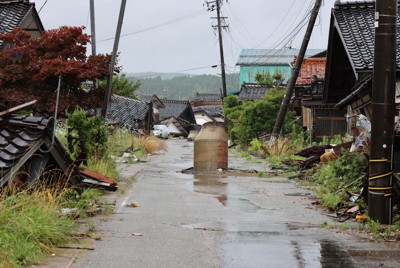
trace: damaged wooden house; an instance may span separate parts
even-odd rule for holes
[[[153,120],[154,122],[158,122],[160,119],[160,109],[166,108],[165,107],[165,106],[161,100],[159,99],[157,95],[153,94],[154,95],[148,94],[141,94],[138,96],[141,101],[148,103],[152,103],[153,105]]]
[[[220,94],[204,93],[196,93],[195,98],[191,102],[192,107],[196,120],[196,124],[201,126],[205,123],[210,122],[224,122],[223,102],[222,98]]]
[[[160,121],[155,124],[167,125],[170,135],[177,136],[187,137],[190,131],[195,127],[196,123],[196,119],[191,105],[189,101],[185,100],[171,100],[163,99],[162,101],[166,107],[160,110]]]
[[[40,183],[44,185],[55,184],[63,186],[80,187],[97,187],[114,191],[118,189],[118,186],[114,179],[105,176],[80,166],[80,162],[73,162],[55,135],[55,122],[54,118],[47,118],[40,116],[20,115],[15,113],[21,110],[31,107],[37,101],[33,101],[7,110],[0,110],[0,189],[7,186],[28,187]]]
[[[130,98],[117,95],[112,95],[107,113],[107,120],[110,125],[117,125],[122,128],[127,128],[131,130],[136,132],[141,135],[149,135],[152,128],[154,120],[153,115],[153,103],[151,100],[147,101],[141,101]]]
[[[346,112],[336,107],[335,108],[336,103],[323,102],[323,94],[325,79],[326,58],[325,53],[306,59],[304,59],[295,86],[295,95],[292,99],[291,107],[299,115],[301,115],[302,125],[309,132],[312,141],[320,142],[325,137],[331,137],[338,134],[343,136],[347,133]]]
[[[324,101],[330,103],[335,103],[335,106],[347,112],[348,116],[355,113],[361,113],[370,118],[371,110],[372,88],[374,53],[374,41],[375,1],[364,1],[355,3],[345,2],[341,3],[337,1],[332,11],[328,48],[326,78],[324,92]],[[400,95],[400,73],[397,71],[396,94],[396,103],[400,103],[399,99]],[[400,69],[400,57],[399,53],[400,41],[397,37],[397,69]]]

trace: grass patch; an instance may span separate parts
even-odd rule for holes
[[[119,173],[117,170],[117,166],[114,160],[108,157],[104,157],[106,158],[97,159],[91,158],[88,160],[88,168],[106,176],[113,178],[118,181],[119,179]]]
[[[77,226],[72,219],[62,216],[59,210],[59,200],[45,192],[41,191],[30,194],[26,192],[16,193],[12,195],[0,194],[0,267],[19,267],[37,263],[47,254],[51,252],[54,247],[73,241],[71,233],[77,230]]]
[[[135,139],[135,143],[138,148],[143,150],[147,153],[152,154],[158,151],[167,149],[167,147],[166,143],[162,140],[154,136],[150,136],[146,137],[138,137]]]

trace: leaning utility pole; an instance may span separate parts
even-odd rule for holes
[[[222,83],[223,97],[227,97],[226,77],[225,66],[224,57],[223,44],[222,33],[222,29],[229,27],[226,25],[222,25],[221,19],[222,20],[223,20],[227,17],[221,17],[221,7],[223,0],[216,0],[214,1],[206,1],[206,4],[208,8],[208,11],[214,11],[214,8],[216,8],[217,14],[217,25],[212,27],[217,29],[218,31],[219,43],[220,53],[221,73]],[[215,19],[214,17],[211,19]]]
[[[120,38],[123,21],[125,10],[126,4],[126,0],[122,0],[121,3],[120,11],[114,43],[111,61],[109,67],[109,76],[107,80],[107,85],[106,92],[103,105],[102,113],[102,117],[106,118],[109,100],[111,95],[112,83],[112,82],[114,71],[115,64],[118,51],[119,40]]]
[[[294,87],[297,80],[301,65],[305,55],[308,45],[315,23],[317,17],[320,9],[322,0],[316,0],[315,2],[304,38],[294,67],[292,68],[291,77],[288,83],[283,101],[280,108],[274,127],[272,133],[270,140],[270,144],[274,144],[277,138],[279,137],[284,120],[293,92]]]
[[[90,9],[91,33],[91,39],[92,55],[96,55],[96,42],[95,25],[95,15],[94,0],[90,0]]]
[[[394,129],[395,105],[396,58],[396,47],[397,27],[396,23],[397,13],[397,0],[376,0],[375,25],[375,37],[374,60],[372,97],[371,136],[371,146],[369,170],[368,205],[368,213],[371,219],[375,220],[383,224],[391,224],[392,219],[393,171],[393,151]]]

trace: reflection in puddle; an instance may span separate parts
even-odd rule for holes
[[[215,197],[222,205],[238,211],[249,213],[255,213],[262,209],[264,209],[256,204],[241,196],[249,194],[248,192],[239,191],[239,189],[234,186],[230,185],[227,181],[227,176],[221,175],[220,176],[212,174],[195,174],[193,182],[193,191],[200,193],[214,195]]]

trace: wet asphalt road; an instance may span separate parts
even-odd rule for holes
[[[102,239],[94,243],[94,251],[82,252],[79,258],[71,267],[264,267],[400,267],[400,256],[397,244],[373,243],[344,234],[319,227],[322,222],[331,222],[330,218],[323,215],[321,211],[311,204],[313,200],[309,198],[312,193],[296,187],[294,183],[284,178],[264,178],[231,174],[203,175],[184,174],[179,171],[193,166],[193,144],[184,140],[168,141],[168,151],[150,157],[150,162],[121,166],[122,176],[129,177],[139,171],[135,184],[118,198],[116,212],[109,219],[98,222],[96,229],[102,233]],[[256,163],[239,157],[237,153],[229,153],[229,168],[267,170],[266,164]],[[134,208],[125,206],[133,202],[138,202],[142,206]]]

